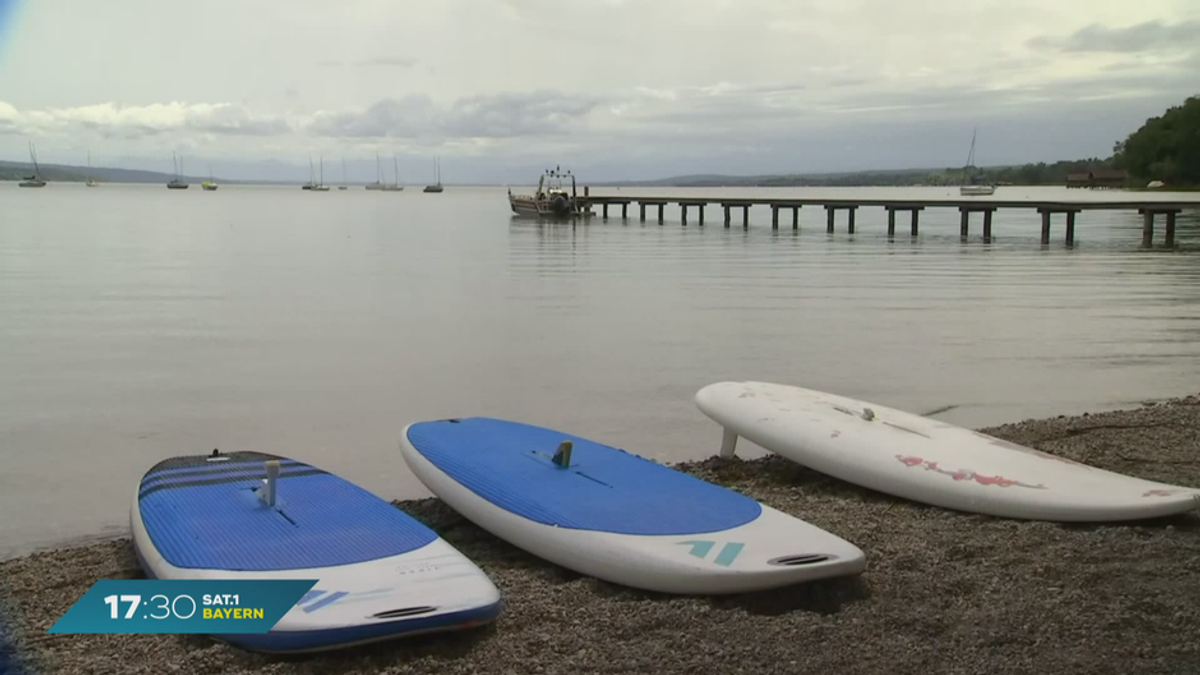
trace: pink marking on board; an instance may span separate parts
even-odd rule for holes
[[[940,468],[937,462],[924,460],[918,457],[896,455],[896,459],[908,467],[920,466],[926,470],[945,475],[956,481],[963,481],[972,480],[980,485],[1006,487],[1017,486],[1038,489],[1048,489],[1043,485],[1027,484],[998,475],[994,476],[983,475],[969,470],[951,470]]]
[[[1144,497],[1158,496],[1163,497],[1170,496],[1179,491],[1175,490],[1156,489],[1152,489],[1141,495]]]

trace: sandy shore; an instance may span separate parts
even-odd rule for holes
[[[44,673],[499,673],[1052,673],[1200,673],[1200,515],[1126,525],[1088,526],[1021,522],[967,515],[901,501],[830,479],[774,457],[753,461],[711,459],[679,468],[745,493],[844,537],[867,551],[869,568],[860,578],[813,583],[769,593],[723,598],[669,597],[629,590],[574,574],[539,560],[484,533],[435,500],[398,503],[476,561],[499,585],[507,605],[496,625],[468,633],[412,640],[306,658],[264,657],[195,636],[45,635],[45,631],[98,579],[141,577],[127,539],[34,555],[0,564],[0,596],[10,636],[30,672]],[[1200,487],[1200,395],[1133,410],[1018,423],[983,431],[1099,467],[1155,480]]]

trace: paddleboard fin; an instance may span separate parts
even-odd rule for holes
[[[735,432],[727,428],[723,432],[723,438],[719,456],[723,458],[731,458],[734,456],[738,437]]]
[[[862,415],[861,415],[863,419],[870,421],[875,419],[875,414],[873,410],[869,407],[864,409]]]
[[[571,440],[566,440],[559,445],[552,459],[553,463],[561,468],[568,468],[570,464],[571,455],[573,444]]]
[[[263,463],[267,476],[265,481],[265,485],[258,490],[258,495],[270,506],[276,506],[277,482],[280,472],[280,464],[278,460],[269,460]]]

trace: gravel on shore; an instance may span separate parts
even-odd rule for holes
[[[11,637],[29,673],[272,673],[277,674],[456,673],[850,673],[1077,673],[1098,674],[1200,673],[1200,514],[1118,525],[1066,525],[975,516],[907,502],[832,479],[773,456],[752,461],[710,459],[677,468],[750,495],[849,540],[867,552],[868,568],[860,577],[810,583],[775,591],[731,597],[680,597],[641,592],[587,578],[542,561],[487,534],[434,499],[397,503],[477,562],[502,590],[506,605],[496,624],[469,632],[413,639],[307,657],[256,655],[200,636],[146,635],[46,635],[46,631],[97,579],[141,577],[128,538],[0,562],[0,599]],[[1103,468],[1163,482],[1200,487],[1200,399],[1200,394],[1131,410],[1018,423],[982,430],[992,435]]]

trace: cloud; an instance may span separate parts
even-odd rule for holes
[[[535,91],[527,93],[510,93],[469,97],[458,101],[446,114],[442,128],[446,135],[460,137],[511,137],[541,134],[557,134],[567,132],[572,125],[579,123],[600,104],[600,98],[579,94],[569,94],[553,91]]]
[[[382,99],[362,110],[345,112],[327,111],[317,112],[307,127],[309,131],[318,135],[355,138],[390,137],[415,137],[432,133],[437,123],[437,111],[431,98],[425,95],[412,94],[399,99]]]
[[[345,67],[358,68],[391,67],[410,68],[416,66],[419,62],[416,58],[396,56],[381,56],[362,60],[349,62],[338,60],[326,60],[320,61],[316,64],[321,67],[327,67],[338,68]]]
[[[110,138],[136,138],[174,132],[190,132],[245,136],[267,136],[287,133],[292,128],[287,120],[279,116],[253,113],[239,105],[228,103],[204,103],[190,104],[181,102],[157,103],[141,106],[122,106],[111,102],[67,108],[55,108],[23,112],[4,102],[0,102],[0,128],[15,133],[49,133],[85,130]]]
[[[467,97],[440,109],[429,96],[409,95],[399,99],[383,99],[359,111],[316,113],[308,129],[319,135],[356,138],[387,137],[414,138],[425,136],[459,139],[464,138],[506,138],[564,133],[573,124],[579,122],[601,103],[599,98],[549,91],[507,93]]]
[[[1200,21],[1184,21],[1169,25],[1157,20],[1119,28],[1112,28],[1094,23],[1067,36],[1040,36],[1029,40],[1028,44],[1035,48],[1054,49],[1065,52],[1108,52],[1125,53],[1151,51],[1168,48],[1180,48],[1193,49],[1200,45]]]

